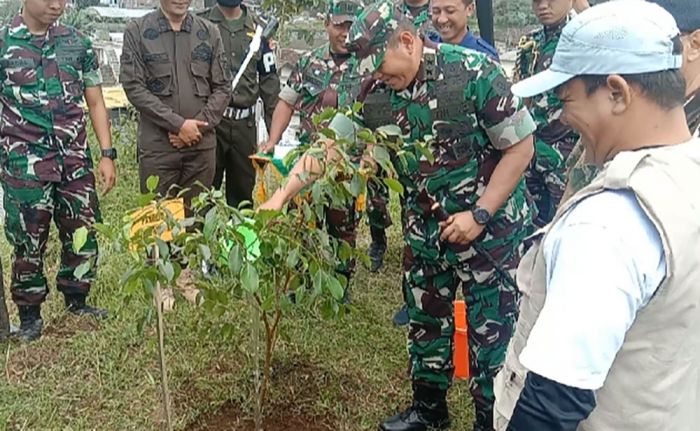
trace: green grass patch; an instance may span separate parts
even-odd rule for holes
[[[144,299],[125,303],[117,281],[126,271],[127,260],[101,241],[98,277],[88,301],[110,310],[111,318],[103,322],[69,316],[63,311],[63,300],[54,287],[61,248],[54,228],[48,245],[45,266],[52,289],[42,311],[45,322],[45,335],[35,344],[0,344],[0,425],[13,430],[158,430],[162,425],[157,347],[154,325],[147,327],[142,335],[137,330],[138,321],[152,306]],[[342,320],[328,321],[299,308],[284,323],[273,366],[272,385],[266,412],[269,420],[266,430],[375,430],[379,421],[405,407],[410,399],[404,329],[394,328],[390,319],[401,303],[400,282],[401,238],[398,224],[389,228],[389,247],[385,266],[377,275],[360,266],[352,287],[353,311]],[[248,357],[250,317],[243,301],[239,310],[220,316],[207,315],[203,309],[178,300],[174,311],[166,314],[166,344],[175,426],[181,430],[250,429],[253,406],[253,373]],[[137,204],[138,178],[135,149],[125,133],[118,140],[118,185],[100,201],[105,222],[115,222]],[[454,429],[469,429],[473,415],[466,382],[457,381],[449,396]],[[5,240],[0,245],[6,287],[10,280],[11,252]],[[367,226],[363,220],[357,246],[367,249],[369,236]],[[224,338],[216,330],[225,323],[233,326],[232,336]],[[397,198],[392,198],[393,220],[399,222]],[[11,316],[16,324],[16,308],[9,303]]]

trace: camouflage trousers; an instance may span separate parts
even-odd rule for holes
[[[367,189],[368,196],[367,203],[368,201],[367,210],[368,222],[371,227],[383,230],[391,226],[392,222],[388,209],[389,197],[389,188],[380,180],[375,181],[369,181]]]
[[[519,292],[506,278],[504,272],[513,278],[522,253],[521,239],[524,229],[518,228],[518,235],[512,235],[512,231],[487,233],[478,241],[479,253],[473,246],[441,245],[452,249],[452,256],[459,256],[459,263],[449,262],[447,258],[429,261],[415,257],[415,248],[407,245],[405,249],[403,288],[410,318],[408,338],[408,348],[412,380],[446,389],[451,386],[454,370],[452,358],[454,327],[453,304],[458,290],[462,291],[467,305],[468,339],[470,358],[470,389],[476,412],[475,430],[493,430],[493,405],[494,401],[493,380],[504,361],[508,343],[513,333],[518,312]],[[488,255],[501,269],[500,273],[484,254]]]
[[[95,262],[98,251],[96,236],[92,226],[101,220],[94,175],[92,173],[73,180],[61,182],[45,182],[19,179],[3,175],[2,184],[4,190],[5,226],[6,237],[14,249],[14,259],[12,269],[11,291],[14,302],[18,305],[40,305],[45,299],[48,293],[48,285],[43,269],[43,259],[52,219],[56,224],[62,245],[61,265],[57,275],[57,289],[65,295],[87,295],[95,276]],[[88,227],[87,242],[77,254],[73,249],[73,233],[80,227]],[[77,279],[74,274],[75,269],[85,261],[92,261],[90,269],[82,278]]]
[[[325,221],[328,234],[333,238],[347,242],[353,249],[356,245],[357,229],[359,221],[355,207],[355,201],[354,199],[341,208],[335,208],[327,207],[325,213],[326,219]],[[354,271],[356,263],[354,259],[340,262],[337,271],[346,276],[349,281]]]
[[[552,143],[546,143],[539,139],[535,139],[535,153],[529,169],[525,172],[525,176],[528,192],[533,202],[536,215],[534,221],[535,227],[541,227],[549,223],[553,218],[564,193],[566,182],[566,162],[576,142],[571,138],[566,138]]]

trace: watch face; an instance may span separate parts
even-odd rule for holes
[[[484,224],[488,223],[491,217],[487,210],[486,210],[482,208],[477,208],[472,211],[473,215],[476,222],[483,225]]]

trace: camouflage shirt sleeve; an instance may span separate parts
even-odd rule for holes
[[[480,126],[485,130],[492,145],[499,150],[504,150],[518,143],[533,133],[537,129],[534,121],[520,98],[513,95],[510,90],[510,84],[501,66],[485,57],[472,87],[472,93]]]
[[[94,87],[102,85],[103,81],[99,63],[97,56],[93,48],[92,41],[87,37],[81,34],[79,36],[86,49],[85,55],[82,61],[83,80],[86,87]]]
[[[288,79],[286,84],[279,94],[279,98],[292,106],[295,106],[301,96],[303,85],[303,75],[305,67],[309,64],[308,54],[301,57]]]

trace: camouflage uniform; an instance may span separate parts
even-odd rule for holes
[[[313,117],[329,107],[335,108],[347,106],[355,100],[361,81],[360,77],[354,73],[353,63],[350,59],[350,54],[331,54],[330,43],[326,43],[300,58],[287,83],[280,93],[280,99],[294,107],[300,116],[300,124],[299,139],[302,144],[308,144],[313,140],[315,128],[313,124]],[[326,224],[329,234],[348,243],[354,247],[356,243],[356,234],[359,218],[356,209],[356,203],[354,199],[342,208],[326,208]],[[329,14],[335,19],[352,19],[359,8],[359,2],[351,1],[331,0],[328,6]],[[344,262],[339,271],[349,278],[354,268],[354,262]]]
[[[404,293],[409,309],[410,322],[408,340],[412,379],[425,385],[446,389],[451,385],[453,375],[452,344],[454,330],[453,305],[456,289],[461,288],[468,304],[469,340],[472,378],[469,386],[476,408],[476,429],[491,429],[493,397],[492,380],[502,363],[516,320],[518,292],[495,268],[490,259],[513,276],[521,255],[521,245],[531,221],[524,181],[520,181],[512,194],[487,224],[483,235],[470,246],[441,242],[437,216],[432,215],[431,206],[437,202],[450,214],[472,210],[485,188],[504,150],[526,138],[535,130],[534,122],[521,101],[510,93],[510,85],[502,68],[483,54],[444,43],[437,49],[428,44],[424,49],[422,64],[414,82],[406,90],[367,94],[363,117],[369,125],[396,124],[401,129],[405,143],[403,150],[410,155],[405,164],[394,155],[394,163],[405,191],[402,201],[402,217],[404,221]],[[390,31],[398,25],[399,16],[387,1],[370,8],[352,28],[349,37],[350,48],[360,59],[360,73],[375,70],[383,60],[383,50]],[[419,141],[425,141],[436,160],[431,164],[418,148]]]
[[[86,295],[95,276],[95,262],[98,250],[94,231],[89,228],[87,242],[78,254],[73,251],[72,234],[80,227],[90,227],[101,220],[90,151],[87,140],[85,114],[80,104],[86,87],[101,86],[102,80],[97,59],[90,40],[73,28],[57,24],[52,25],[45,36],[35,36],[30,33],[21,16],[15,16],[9,25],[0,30],[0,173],[4,194],[4,208],[6,212],[5,233],[14,250],[14,258],[11,287],[13,300],[20,306],[39,306],[48,294],[47,281],[43,272],[43,256],[53,216],[62,244],[61,266],[57,276],[57,289],[67,296]],[[74,276],[74,270],[85,261],[93,262],[88,273],[79,279]]]
[[[438,33],[432,23],[430,11],[430,2],[429,2],[422,6],[414,7],[408,5],[405,0],[397,0],[397,5],[403,15],[413,22],[422,37],[428,39],[433,39]]]
[[[598,171],[597,167],[585,161],[585,151],[582,143],[579,141],[572,152],[570,158],[568,178],[566,189],[562,202],[563,202],[592,181]],[[696,137],[700,137],[700,89],[687,98],[685,105],[685,111],[690,132]]]
[[[367,208],[368,222],[371,228],[382,231],[393,224],[388,210],[389,192],[387,187],[383,182],[373,181],[368,184],[368,204]],[[433,25],[430,14],[430,3],[417,8],[410,7],[404,0],[399,0],[398,5],[401,11],[419,30],[422,36],[432,38],[440,37]],[[385,91],[382,87],[374,91]]]
[[[579,136],[569,127],[559,121],[563,105],[553,90],[532,98],[526,102],[538,126],[535,136],[535,155],[531,166],[526,175],[526,181],[529,194],[533,198],[537,213],[535,221],[536,226],[543,226],[550,221],[563,194],[566,182],[566,162]],[[551,62],[563,28],[569,20],[569,18],[554,27],[544,27],[534,31],[521,39],[515,65],[514,83],[548,68]]]

